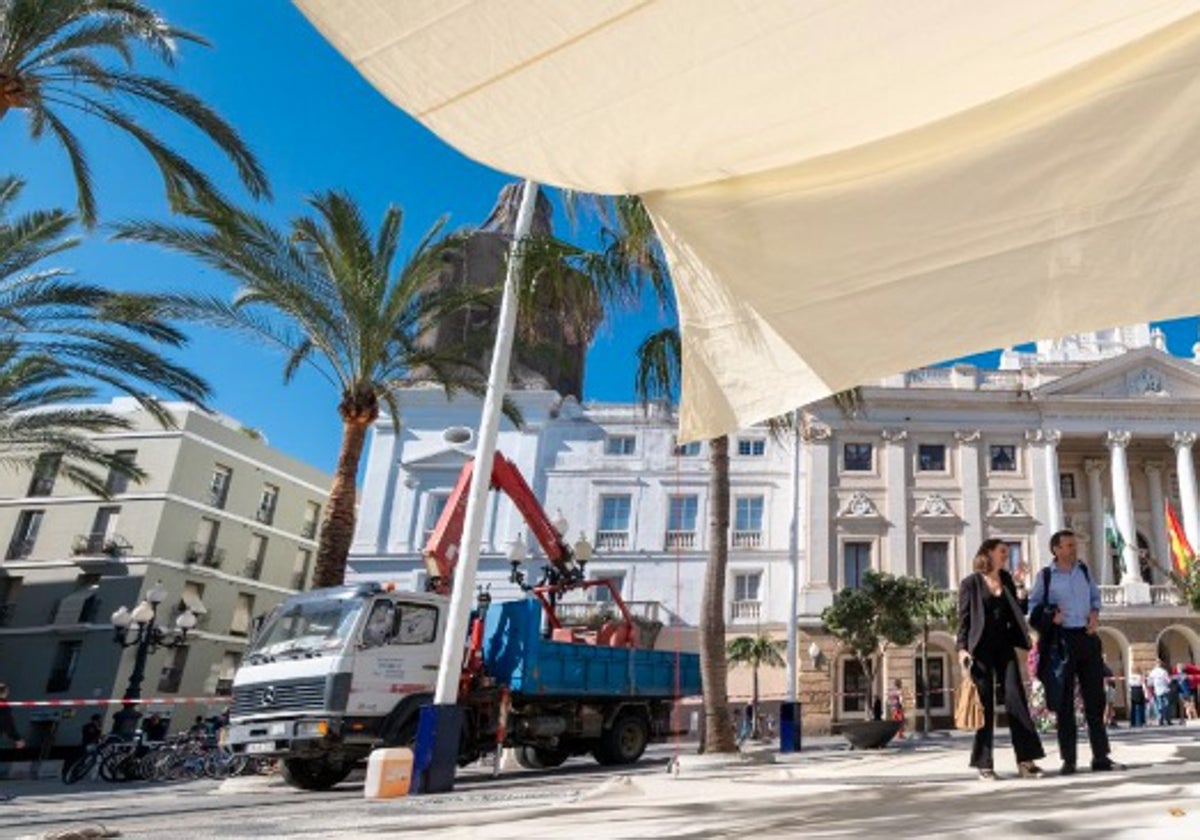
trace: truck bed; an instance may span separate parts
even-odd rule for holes
[[[552,641],[542,637],[543,609],[533,598],[490,605],[487,616],[483,650],[484,663],[488,673],[516,693],[529,695],[558,696],[670,698],[700,695],[699,658],[697,654],[660,650],[602,647],[589,644]]]

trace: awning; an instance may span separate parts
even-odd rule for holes
[[[198,592],[189,586],[186,585],[181,595],[181,599],[185,608],[198,616],[206,615],[208,611],[201,598]]]
[[[586,3],[482,0],[296,0],[315,25],[383,93],[461,152],[492,167],[553,185],[594,192],[641,194],[650,208],[671,264],[683,329],[684,373],[681,438],[708,437],[731,431],[834,392],[924,364],[1022,341],[1192,313],[1197,307],[1192,278],[1200,248],[1200,0],[1007,0],[1003,3],[855,0],[590,0]]]

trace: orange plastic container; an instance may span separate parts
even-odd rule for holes
[[[405,748],[384,748],[373,750],[368,759],[364,795],[366,799],[389,799],[403,797],[409,792],[412,775],[413,757],[412,750]]]

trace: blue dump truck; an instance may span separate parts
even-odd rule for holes
[[[589,753],[604,765],[636,762],[649,742],[680,730],[672,713],[679,699],[700,694],[698,655],[654,648],[663,626],[632,614],[611,581],[586,577],[589,553],[565,543],[566,522],[551,522],[513,463],[496,453],[489,485],[510,496],[548,560],[540,584],[530,586],[515,562],[511,578],[526,597],[494,605],[483,592],[464,646],[457,702],[462,712],[458,759],[461,764],[510,747],[523,767],[553,768],[573,756]],[[342,780],[376,746],[407,746],[415,741],[421,707],[431,704],[446,631],[447,615],[474,462],[466,463],[424,550],[428,592],[404,592],[374,583],[294,594],[261,627],[235,676],[228,742],[235,751],[282,758],[287,782],[304,789],[325,789]],[[599,588],[607,594],[600,602],[586,600],[588,591]]]
[[[227,743],[238,752],[282,758],[286,781],[301,789],[327,789],[341,780],[377,746],[412,745],[420,707],[431,702],[445,628],[448,599],[436,593],[398,592],[374,583],[295,594],[276,609],[259,630],[235,677]],[[699,665],[696,654],[652,649],[661,628],[630,614],[624,603],[572,604],[572,620],[559,619],[556,592],[535,588],[522,600],[480,605],[466,644],[459,700],[464,712],[458,762],[466,763],[505,747],[513,747],[519,764],[531,768],[555,767],[571,756],[590,753],[599,763],[615,765],[637,761],[648,743],[673,732],[676,700],[700,694]],[[588,581],[581,586],[609,585],[607,581]]]

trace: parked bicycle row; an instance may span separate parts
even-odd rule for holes
[[[62,777],[65,783],[72,784],[97,775],[103,780],[111,782],[145,781],[168,782],[205,778],[220,779],[252,773],[270,773],[274,769],[271,761],[234,753],[210,737],[184,734],[159,742],[148,741],[140,731],[131,741],[112,734],[98,744],[89,746],[76,760],[64,763]]]

